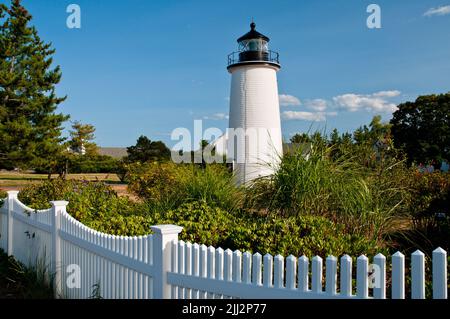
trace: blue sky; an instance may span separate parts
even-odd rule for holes
[[[96,125],[96,143],[102,146],[128,146],[134,144],[140,134],[146,135],[153,140],[162,140],[171,146],[176,142],[170,140],[170,132],[177,127],[192,128],[194,119],[204,119],[204,126],[226,129],[230,76],[226,70],[227,54],[237,49],[236,39],[248,31],[253,16],[258,30],[271,38],[270,48],[279,52],[282,68],[278,74],[279,93],[283,95],[281,101],[283,135],[287,140],[294,132],[305,132],[312,126],[312,130],[337,128],[341,131],[350,131],[369,122],[373,115],[380,114],[388,121],[396,104],[413,99],[422,94],[450,92],[450,0],[410,0],[368,1],[358,0],[334,1],[151,1],[137,0],[117,1],[95,0],[24,0],[23,3],[33,16],[33,22],[44,41],[51,41],[56,49],[55,62],[62,67],[63,77],[57,88],[59,95],[68,95],[68,99],[60,107],[60,111],[71,115],[71,119]],[[81,29],[66,28],[66,6],[76,2],[81,8]],[[367,5],[375,3],[381,7],[381,29],[370,29],[366,27]]]

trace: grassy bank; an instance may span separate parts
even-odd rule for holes
[[[53,298],[53,290],[47,282],[46,278],[48,275],[46,272],[46,268],[42,265],[36,266],[38,267],[28,268],[18,262],[12,257],[8,257],[4,251],[0,249],[0,299],[46,299]]]

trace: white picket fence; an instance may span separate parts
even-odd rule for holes
[[[152,227],[153,235],[134,237],[114,236],[92,230],[74,219],[66,211],[67,201],[54,201],[50,210],[35,211],[18,201],[18,191],[9,191],[4,205],[0,209],[0,247],[26,265],[33,265],[43,260],[54,277],[55,295],[61,298],[90,298],[95,287],[103,298],[177,298],[184,299],[229,298],[372,298],[383,299],[387,297],[386,289],[388,264],[385,255],[377,254],[370,263],[369,258],[363,255],[356,258],[356,273],[351,256],[346,255],[341,257],[327,256],[324,266],[322,257],[316,256],[310,261],[306,256],[296,257],[291,255],[287,257],[244,253],[180,241],[177,236],[183,228],[173,225],[158,225]],[[425,299],[425,255],[417,250],[411,257],[410,273],[411,279],[411,295],[406,297],[405,256],[399,252],[391,256],[391,286],[390,297],[394,299]],[[432,254],[432,286],[434,299],[447,299],[447,252],[438,247]]]

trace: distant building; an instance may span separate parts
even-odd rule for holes
[[[85,155],[86,153],[86,151],[84,145],[81,145],[81,147],[70,147],[72,146],[67,147],[67,151],[73,153],[80,155]]]

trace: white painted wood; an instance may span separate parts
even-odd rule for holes
[[[232,272],[233,278],[232,277],[233,282],[240,283],[241,283],[242,279],[242,254],[239,250],[235,250],[233,254],[233,268]]]
[[[276,255],[274,259],[274,287],[277,288],[284,288],[284,270],[285,272],[284,263],[284,257],[280,255]]]
[[[230,249],[226,249],[224,253],[224,280],[228,281],[232,281],[232,275],[233,261],[232,256],[233,258],[233,253]]]
[[[272,287],[273,285],[273,256],[270,254],[265,254],[263,260],[263,285],[266,287]]]
[[[208,270],[207,275],[208,279],[215,279],[215,249],[213,246],[209,246],[208,249]],[[207,297],[209,299],[210,299],[214,298],[214,294],[208,292]],[[205,289],[205,291],[209,291],[206,289]]]
[[[289,255],[286,259],[286,288],[291,289],[295,289],[296,287],[296,264],[297,260],[296,259],[293,255]]]
[[[357,297],[361,299],[365,299],[368,298],[368,264],[368,259],[365,255],[361,255],[361,256],[357,258],[357,262],[356,293]]]
[[[60,298],[62,294],[62,279],[61,270],[62,272],[61,245],[60,231],[61,225],[61,216],[66,213],[66,207],[69,203],[66,201],[51,201],[52,207],[52,266],[51,268],[53,272],[54,276],[54,290],[55,298]]]
[[[196,242],[192,247],[192,275],[198,277],[200,276],[200,247]],[[199,299],[199,291],[195,289],[192,292],[191,298],[194,299]]]
[[[252,264],[252,257],[251,253],[247,252],[244,252],[243,257],[243,262],[242,281],[247,284],[251,284]]]
[[[186,242],[185,249],[185,274],[189,276],[192,276],[192,245],[190,242]],[[192,290],[188,288],[186,288],[185,291],[185,299],[192,299]]]
[[[404,255],[400,252],[396,252],[392,257],[392,299],[405,299],[405,266]]]
[[[167,299],[171,297],[171,289],[170,285],[167,281],[167,274],[170,270],[171,267],[172,247],[171,243],[178,240],[178,234],[182,231],[182,227],[174,225],[158,225],[150,227],[154,234],[154,235],[148,237],[149,242],[148,249],[149,249],[148,253],[151,265],[154,266],[157,271],[152,279],[152,287],[149,287],[153,294],[152,298],[160,299],[164,298]]]
[[[325,285],[326,293],[331,296],[335,295],[337,290],[337,258],[334,256],[328,256],[326,260],[326,280]]]
[[[207,249],[206,245],[202,244],[200,247],[200,277],[203,278],[207,278]],[[199,298],[202,299],[206,299],[207,297],[207,292],[205,291],[200,291]]]
[[[183,274],[184,274],[185,270],[185,242],[181,240],[178,244],[178,272],[176,273]],[[181,299],[185,299],[185,291],[183,287],[184,286],[179,286],[178,291],[178,298]]]
[[[439,247],[433,251],[432,258],[432,279],[433,295],[433,299],[447,299],[447,290],[448,292],[447,283],[447,252],[440,247]]]
[[[309,290],[309,258],[304,255],[298,259],[298,288],[300,292],[305,292]]]
[[[312,258],[312,291],[316,293],[322,292],[322,280],[323,274],[322,276],[323,267],[322,265],[323,261],[321,257],[320,256],[316,256]]]
[[[346,297],[348,297],[352,296],[352,258],[348,255],[343,255],[340,260],[340,294]]]
[[[7,222],[7,254],[10,256],[14,255],[13,243],[14,227],[14,216],[13,218],[14,205],[17,199],[19,191],[8,191],[7,194],[7,217],[8,215]]]
[[[253,263],[252,274],[252,281],[253,285],[261,286],[262,284],[261,267],[262,255],[258,253],[255,253],[253,256],[252,265]]]
[[[379,253],[374,258],[374,264],[377,265],[378,269],[376,274],[377,278],[375,280],[375,284],[373,288],[373,294],[374,298],[379,299],[385,299],[386,297],[386,258],[383,254]]]
[[[425,299],[425,255],[420,250],[416,250],[411,256],[411,299]]]

